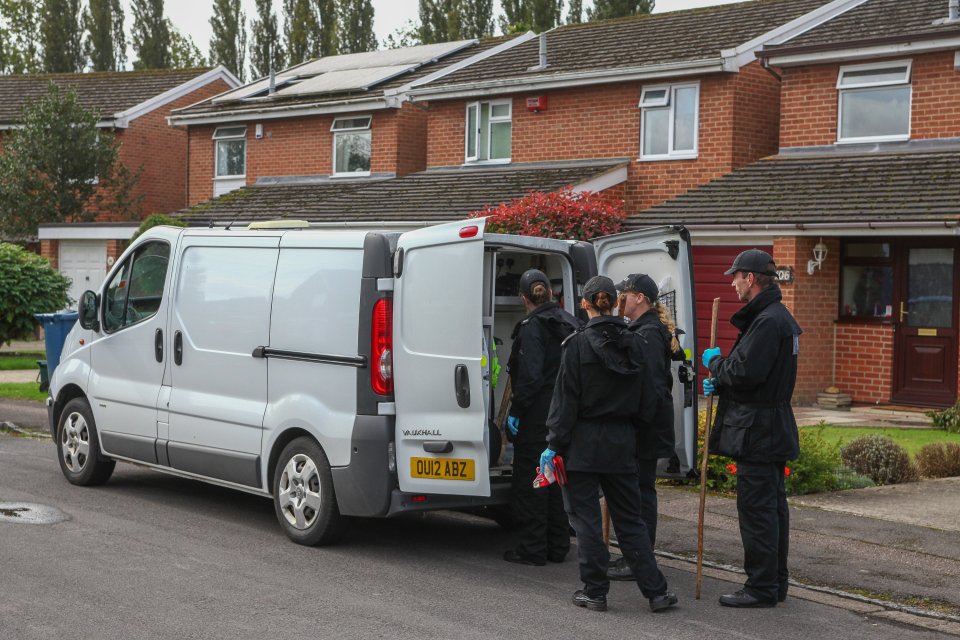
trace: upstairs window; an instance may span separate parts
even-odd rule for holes
[[[465,158],[467,162],[509,162],[511,155],[512,127],[512,105],[510,100],[498,100],[500,101],[477,102],[468,104],[466,110],[466,123]]]
[[[336,118],[331,127],[333,134],[333,166],[335,175],[350,174],[366,175],[370,173],[372,140],[371,131],[371,116],[364,117]]]
[[[231,127],[217,127],[213,136],[215,143],[215,156],[216,178],[240,178],[245,176],[246,126],[233,126]]]
[[[672,159],[691,159],[697,156],[698,133],[697,129],[699,102],[699,83],[643,87],[639,105],[641,112],[641,159],[649,160]]]
[[[911,91],[911,61],[901,61],[864,65],[853,65],[840,68],[837,85],[839,92],[839,115],[838,142],[867,142],[909,139],[910,129]]]

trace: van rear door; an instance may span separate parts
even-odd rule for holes
[[[686,333],[679,337],[681,347],[693,354],[696,349],[696,315],[691,247],[689,232],[683,227],[671,226],[644,229],[598,238],[591,241],[596,251],[598,273],[610,277],[616,284],[630,273],[645,273],[658,283],[661,295],[659,300],[670,309],[677,327]],[[680,463],[680,472],[685,473],[695,466],[695,452],[697,421],[696,400],[697,394],[693,393],[692,382],[682,383],[677,379],[679,363],[673,363],[674,384],[673,390],[677,452]]]
[[[395,446],[399,486],[403,492],[479,496],[490,496],[486,421],[481,378],[482,333],[483,219],[434,226],[405,233],[399,237],[395,261],[393,361],[396,420]]]

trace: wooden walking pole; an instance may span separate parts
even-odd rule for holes
[[[500,457],[502,458],[507,445],[507,440],[505,430],[506,419],[507,419],[512,402],[512,377],[508,375],[499,407],[498,415],[496,421],[496,426],[501,435],[501,444]]]
[[[695,599],[699,600],[701,591],[703,553],[704,522],[705,510],[707,472],[708,468],[709,440],[713,417],[713,408],[714,396],[710,395],[707,399],[707,411],[703,442],[701,453],[700,486],[697,539],[697,554],[695,592]],[[714,298],[712,306],[711,330],[710,349],[716,346],[720,298]]]

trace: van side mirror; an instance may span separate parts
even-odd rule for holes
[[[88,330],[100,331],[100,324],[98,320],[98,312],[99,304],[98,297],[93,291],[87,290],[82,295],[78,306],[79,312],[79,316],[78,320],[81,327]]]

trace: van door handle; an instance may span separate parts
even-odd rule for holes
[[[157,362],[163,362],[163,333],[161,328],[157,328],[155,332],[155,342],[154,346],[155,352],[155,358]]]
[[[470,391],[469,376],[467,368],[465,364],[458,364],[455,369],[455,389],[458,405],[462,408],[468,408],[470,405]]]
[[[175,332],[174,341],[174,361],[176,365],[181,365],[182,363],[183,348],[182,347],[182,334],[179,330]]]

